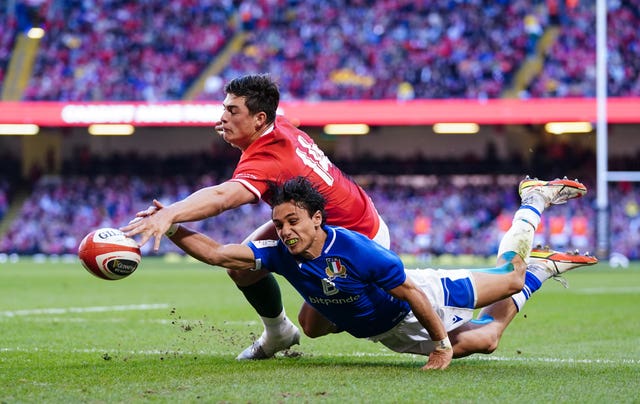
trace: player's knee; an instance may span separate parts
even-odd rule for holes
[[[487,331],[489,332],[484,333],[481,339],[483,348],[482,351],[483,353],[490,354],[494,352],[498,347],[500,338],[500,334],[496,332],[492,331]]]
[[[454,350],[454,357],[459,358],[478,353],[485,354],[491,354],[498,348],[499,336],[495,333],[484,329],[483,332],[474,332],[458,334],[450,334],[450,336]]]
[[[511,283],[510,288],[510,294],[512,295],[522,291],[525,285],[525,278],[522,276],[516,276]]]
[[[314,329],[312,326],[311,328],[302,326],[303,331],[305,335],[309,338],[318,338],[323,336],[327,334],[319,331],[320,330]]]
[[[309,320],[308,317],[300,313],[298,317],[298,321],[305,335],[310,338],[317,338],[326,335],[314,322]]]
[[[513,262],[514,266],[514,271],[509,274],[510,279],[509,286],[510,291],[510,295],[520,292],[524,288],[525,282],[527,264],[520,260],[522,262]]]
[[[489,354],[491,354],[497,350],[499,343],[500,342],[496,339],[492,339],[487,341],[486,342],[484,353]]]
[[[492,330],[486,330],[477,337],[476,343],[478,348],[479,353],[490,354],[494,352],[498,348],[499,342],[500,337],[498,333]]]
[[[298,315],[298,322],[305,335],[310,338],[316,338],[324,336],[337,331],[337,326],[312,310],[302,308]]]

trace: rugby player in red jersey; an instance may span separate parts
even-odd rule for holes
[[[223,183],[198,190],[184,199],[158,210],[154,205],[136,216],[143,218],[122,228],[129,236],[141,235],[141,246],[154,237],[154,249],[159,250],[161,237],[166,233],[170,235],[176,230],[177,223],[202,220],[259,200],[270,203],[269,184],[283,182],[291,178],[301,176],[307,178],[326,200],[327,223],[356,231],[386,247],[390,247],[389,231],[366,192],[330,161],[310,137],[290,123],[286,118],[276,115],[280,96],[277,85],[267,74],[242,76],[229,82],[224,89],[226,96],[223,102],[224,111],[215,128],[227,143],[241,150],[242,154],[232,177]],[[300,331],[285,315],[279,287],[271,272],[265,270],[249,271],[227,270],[229,275],[262,319],[265,329],[260,338],[238,355],[237,359],[265,359],[299,342]],[[334,325],[309,305],[304,303],[299,315],[308,324],[313,324],[317,335],[325,335]],[[251,233],[244,242],[277,238],[273,223],[269,221]]]

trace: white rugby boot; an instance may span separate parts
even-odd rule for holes
[[[258,360],[271,358],[278,352],[288,349],[294,345],[299,344],[300,338],[300,331],[294,324],[287,320],[289,324],[287,326],[284,332],[281,332],[279,336],[268,335],[265,330],[260,337],[250,346],[240,353],[236,358],[236,360]]]
[[[545,202],[545,207],[552,205],[563,204],[572,199],[581,197],[586,194],[587,190],[586,186],[577,180],[570,180],[566,177],[549,181],[540,180],[536,178],[532,179],[528,176],[519,183],[519,193],[524,204],[533,194],[538,194],[542,196]]]

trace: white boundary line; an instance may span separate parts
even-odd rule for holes
[[[148,304],[126,305],[104,306],[82,307],[58,308],[26,309],[22,310],[6,311],[0,312],[0,316],[9,317],[37,315],[63,314],[72,313],[106,312],[117,311],[133,311],[148,310],[165,309],[169,307],[169,304],[163,303],[157,304]]]
[[[587,288],[576,290],[575,293],[584,294],[591,294],[589,295],[598,294],[635,294],[640,293],[640,287],[629,286],[629,287],[604,288]]]
[[[183,355],[220,356],[229,356],[229,352],[206,351],[202,350],[196,351],[172,350],[149,350],[123,351],[111,349],[102,349],[98,348],[59,350],[53,349],[0,347],[0,352],[17,352],[34,353],[38,352],[57,353],[97,353],[101,354],[108,353],[113,356],[116,355],[175,355],[179,356]],[[505,357],[490,355],[483,355],[479,354],[470,357],[459,359],[455,359],[454,362],[465,361],[484,361],[507,362],[542,363],[591,364],[634,365],[640,364],[640,359],[618,359],[620,360],[594,358],[590,359],[562,358],[528,357]],[[338,358],[361,357],[371,357],[375,358],[386,357],[392,357],[399,358],[407,355],[390,352],[371,353],[369,352],[354,352],[347,354],[338,353],[315,355],[312,357],[331,357]],[[416,355],[409,355],[415,358],[423,358],[422,356]]]
[[[522,362],[558,363],[583,364],[640,364],[640,359],[622,359],[618,360],[604,359],[586,359],[564,358],[545,358],[539,357],[535,358],[519,357],[514,358],[494,356],[476,356],[468,359],[488,361]]]
[[[47,317],[35,316],[31,317],[25,316],[21,321],[26,321],[34,323],[87,323],[91,322],[98,323],[118,323],[131,322],[135,321],[144,324],[160,324],[158,325],[178,324],[207,323],[207,320],[201,318],[195,319],[187,319],[183,318],[175,319],[144,319],[132,320],[120,317],[97,318],[73,317],[45,316]],[[219,323],[224,326],[257,326],[262,324],[258,320],[236,321],[225,321]],[[0,321],[8,321],[17,316],[8,316],[3,319],[0,312]]]
[[[493,355],[476,354],[465,358],[454,359],[454,362],[463,361],[472,361],[476,360],[485,361],[523,362],[556,363],[570,363],[589,364],[593,363],[604,364],[640,364],[640,359],[625,359],[615,360],[594,358],[596,359],[555,358],[533,357],[504,357]],[[386,357],[397,356],[398,354],[391,352],[370,353],[360,352],[356,352],[349,354],[333,354],[330,356],[343,357],[355,356],[358,357]],[[416,358],[423,358],[419,355],[411,355]]]
[[[561,286],[552,288],[542,288],[543,293],[556,294],[560,293],[565,294],[587,294],[591,295],[598,294],[614,294],[618,295],[635,294],[640,293],[640,287],[636,286],[608,287],[596,287],[574,288],[571,283],[570,277],[568,280],[570,288],[566,289]]]

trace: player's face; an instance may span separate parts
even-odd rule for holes
[[[223,104],[224,110],[220,120],[222,130],[219,132],[225,141],[234,146],[242,150],[246,149],[257,137],[263,128],[265,115],[264,113],[260,113],[251,115],[245,104],[245,97],[241,97],[231,94],[227,94]]]
[[[285,203],[275,206],[272,212],[272,220],[275,226],[277,234],[292,255],[298,255],[308,259],[312,259],[319,256],[324,244],[324,233],[320,227],[322,220],[321,212],[317,212],[310,217],[308,211],[298,206],[293,202],[285,202]]]

